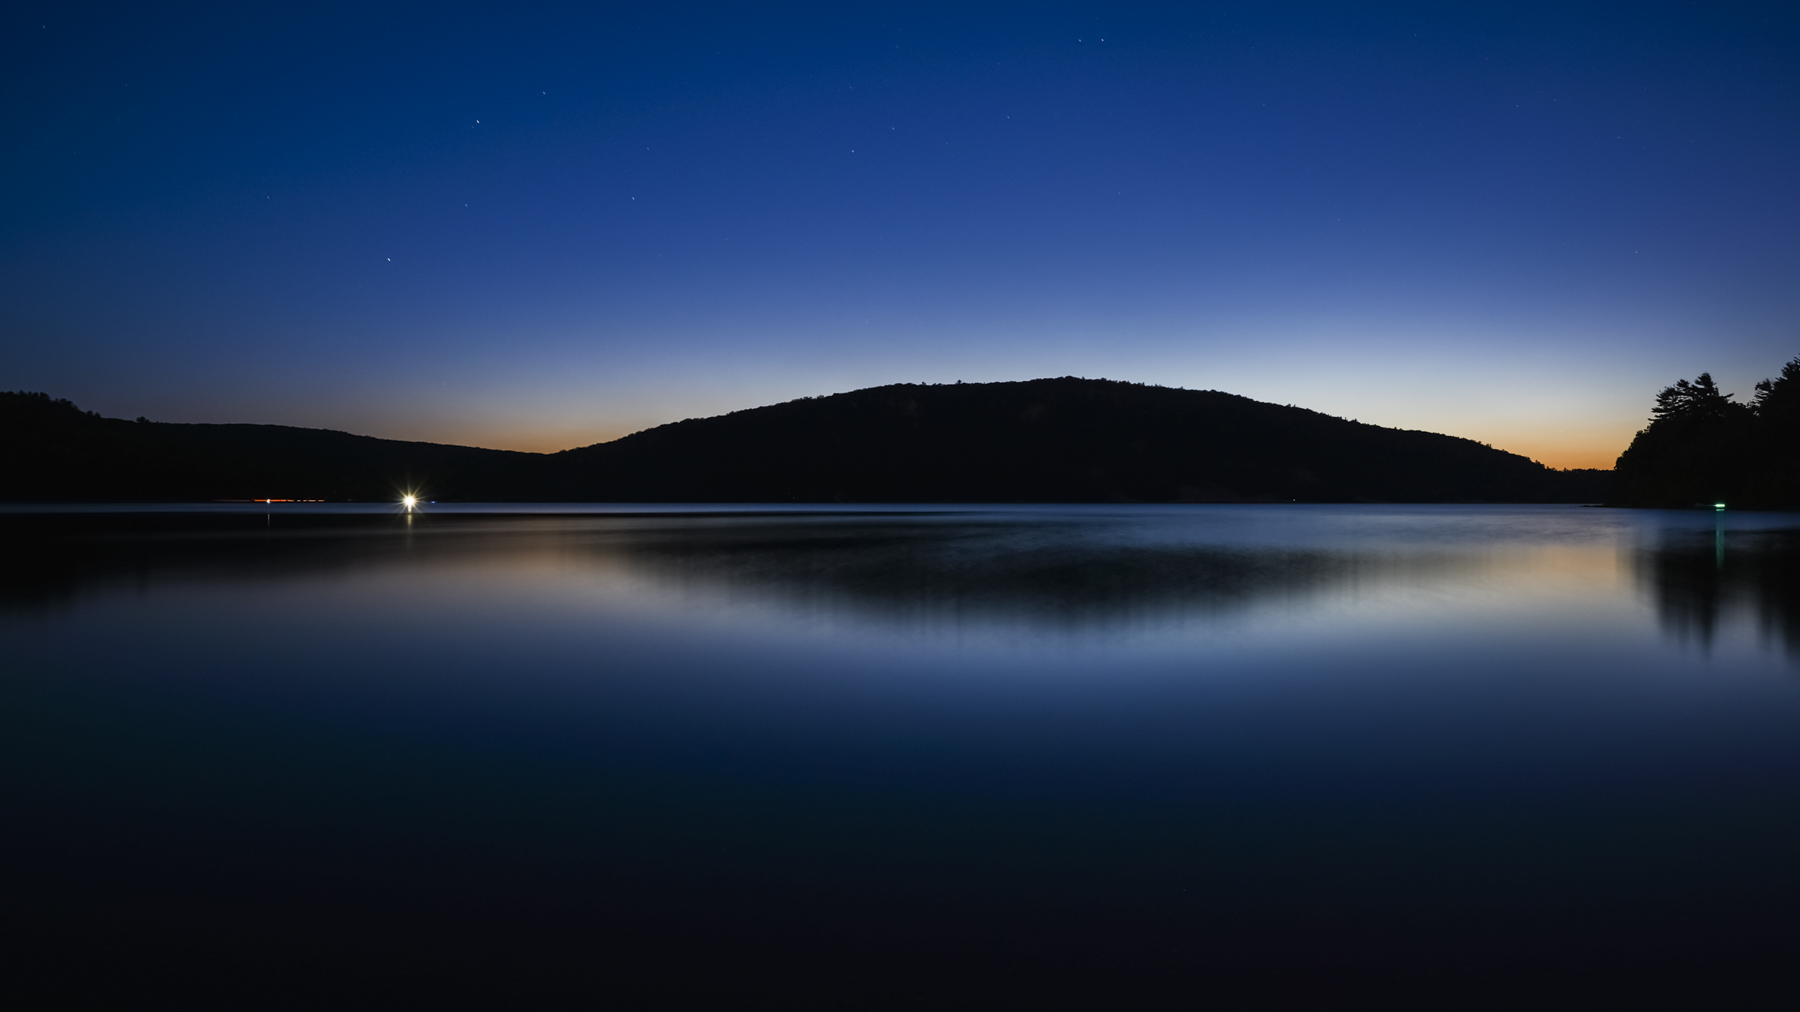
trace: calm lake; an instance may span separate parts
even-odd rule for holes
[[[0,513],[6,564],[0,588],[0,741],[7,946],[29,966],[82,960],[85,972],[37,981],[72,997],[89,989],[222,990],[251,1007],[411,993],[429,985],[536,1002],[598,994],[650,1003],[694,992],[966,999],[1032,985],[1269,995],[1297,987],[1438,989],[1462,1003],[1524,989],[1570,996],[1631,982],[1700,989],[1784,979],[1800,925],[1800,515],[1474,506],[859,507],[843,510],[429,506],[420,511],[280,506]]]

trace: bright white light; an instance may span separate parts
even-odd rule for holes
[[[402,496],[402,503],[406,508],[411,509],[416,505],[417,501],[416,497],[410,494]]]

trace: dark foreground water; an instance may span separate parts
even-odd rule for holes
[[[1253,1007],[1371,992],[1449,1007],[1610,1007],[1638,991],[1705,1004],[1792,1000],[1800,941],[1800,516],[1522,507],[1181,506],[897,510],[589,512],[123,512],[0,514],[0,789],[7,822],[0,850],[9,988],[73,1003],[96,995],[179,996],[245,1007],[391,1006],[413,997],[491,1007],[641,1006],[777,995],[791,1005],[988,1005],[1029,996],[1103,1007]]]

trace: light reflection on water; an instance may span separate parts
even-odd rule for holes
[[[1526,937],[1682,939],[1690,919],[1783,939],[1766,914],[1800,895],[1789,842],[1800,829],[1800,683],[1790,673],[1800,635],[1800,518],[1531,507],[1234,507],[1206,506],[490,515],[444,510],[419,514],[10,515],[1,616],[6,797],[24,827],[9,843],[37,868],[130,866],[184,895],[233,871],[296,893],[388,896],[367,918],[417,906],[550,897],[623,930],[663,915],[678,894],[704,918],[766,927],[772,888],[795,921],[857,939],[918,916],[940,933],[946,916],[1022,937],[1051,923],[1045,952],[1098,944],[1084,924],[1167,941],[1245,932],[1343,947],[1358,938],[1415,953],[1439,944],[1515,953]]]

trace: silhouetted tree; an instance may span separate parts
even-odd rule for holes
[[[1778,377],[1758,383],[1751,408],[1756,416],[1759,430],[1757,447],[1758,463],[1754,480],[1753,497],[1765,505],[1782,506],[1800,506],[1800,356],[1785,364]]]
[[[1653,415],[1656,420],[1718,420],[1726,418],[1735,406],[1731,399],[1734,395],[1720,393],[1709,373],[1702,373],[1693,382],[1683,379],[1661,391],[1657,396]]]
[[[1777,377],[1772,380],[1766,379],[1756,384],[1756,393],[1751,406],[1758,415],[1767,418],[1800,415],[1800,356],[1785,364]]]
[[[1615,466],[1614,502],[1624,505],[1678,507],[1701,503],[1724,502],[1743,507],[1786,508],[1800,505],[1800,357],[1786,363],[1778,377],[1758,383],[1753,401],[1745,406],[1719,390],[1709,373],[1701,373],[1694,381],[1680,380],[1657,394],[1650,424],[1636,435]]]

